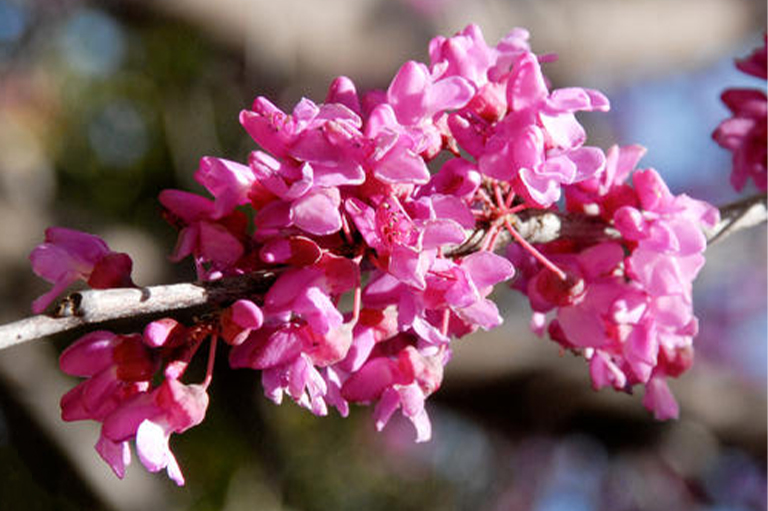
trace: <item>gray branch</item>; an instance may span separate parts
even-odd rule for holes
[[[0,326],[0,350],[21,343],[91,325],[95,325],[122,319],[148,318],[172,313],[195,312],[204,313],[228,305],[240,298],[258,298],[264,295],[276,278],[276,273],[263,271],[204,283],[186,283],[138,288],[122,288],[102,290],[90,290],[73,293],[61,300],[52,314],[38,315]],[[593,218],[545,210],[529,210],[509,218],[517,231],[530,243],[547,243],[563,237],[576,238],[590,242],[616,238],[618,233],[611,226]],[[721,221],[714,227],[705,231],[709,244],[719,241],[734,232],[766,222],[768,211],[765,195],[759,195],[721,207]],[[448,252],[450,256],[458,257],[478,250],[485,232],[478,231],[472,235],[467,243]],[[493,247],[498,250],[510,242],[509,235],[501,234]]]
[[[225,306],[241,298],[263,296],[277,277],[274,272],[256,272],[251,274],[202,283],[186,283],[138,288],[120,288],[100,290],[89,290],[72,293],[58,302],[54,312],[49,315],[41,314],[0,326],[0,350],[24,342],[90,325],[94,325],[122,319],[150,317],[186,311],[204,313],[218,307]]]

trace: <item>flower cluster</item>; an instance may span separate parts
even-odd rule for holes
[[[149,323],[142,334],[121,335],[100,331],[85,336],[62,355],[61,366],[67,373],[88,378],[61,400],[65,420],[93,419],[104,424],[97,450],[121,477],[128,459],[127,441],[134,439],[141,462],[153,472],[164,467],[178,484],[183,480],[168,446],[169,437],[201,422],[205,411],[217,340],[228,344],[230,367],[260,370],[265,396],[279,404],[286,396],[319,416],[332,407],[345,417],[351,404],[373,404],[376,428],[381,430],[397,410],[414,425],[417,441],[428,440],[432,432],[424,400],[439,388],[453,340],[479,329],[491,330],[503,321],[496,306],[488,297],[495,285],[520,273],[517,285],[530,296],[541,329],[548,311],[558,310],[549,330],[556,341],[589,357],[595,384],[625,389],[635,383],[647,384],[647,403],[660,418],[674,415],[665,379],[688,367],[696,325],[690,302],[690,283],[703,261],[704,238],[696,225],[713,221],[717,213],[703,203],[670,194],[654,170],[635,173],[633,189],[623,184],[637,156],[637,149],[612,150],[608,157],[598,148],[586,146],[586,133],[574,115],[580,111],[607,111],[609,101],[598,91],[580,88],[550,89],[540,64],[553,59],[531,53],[526,30],[515,29],[495,46],[487,46],[478,27],[471,25],[451,38],[438,37],[429,44],[430,65],[412,61],[403,64],[387,88],[359,95],[350,78],[336,78],[321,105],[304,98],[288,114],[262,96],[240,115],[241,124],[258,145],[245,164],[206,156],[194,176],[212,198],[170,189],[159,195],[168,221],[180,230],[172,261],[192,257],[200,280],[211,281],[263,272],[276,276],[267,293],[246,295],[189,327],[167,318]],[[564,195],[571,215],[594,216],[621,233],[617,240],[601,243],[570,238],[535,248],[514,229],[516,216],[525,210],[552,211]],[[179,381],[203,341],[210,338],[208,372],[202,385]],[[32,254],[35,271],[57,284],[45,303],[72,281],[67,272]],[[504,230],[516,240],[505,259],[494,252]],[[111,253],[105,247],[74,275],[94,278],[90,268]]]
[[[659,419],[677,418],[679,408],[666,383],[667,377],[677,377],[691,366],[693,354],[692,341],[697,332],[697,322],[692,310],[692,281],[704,263],[705,238],[700,226],[713,226],[719,219],[718,209],[684,195],[673,196],[654,169],[632,171],[645,150],[637,146],[610,149],[605,171],[600,177],[586,181],[566,190],[567,209],[571,212],[599,218],[616,228],[615,238],[585,245],[577,239],[558,241],[536,247],[567,275],[561,280],[516,245],[509,245],[508,253],[520,274],[514,285],[528,295],[534,312],[532,323],[536,332],[546,331],[564,348],[582,354],[589,362],[591,378],[596,389],[606,386],[629,392],[637,383],[645,386],[644,404]],[[627,184],[630,174],[633,186]]]
[[[733,153],[733,171],[731,177],[731,185],[740,192],[749,180],[753,180],[758,190],[764,193],[768,188],[768,174],[766,168],[768,161],[768,100],[763,82],[763,89],[728,89],[722,95],[722,100],[734,116],[722,122],[713,134],[713,138],[719,145]],[[737,68],[745,73],[763,80],[765,82],[768,77],[768,36],[764,36],[764,45],[754,50],[750,56],[736,62]]]
[[[183,337],[166,335],[173,330],[167,328],[163,334],[154,324],[143,334],[118,335],[107,331],[96,331],[86,335],[70,346],[61,354],[60,363],[62,370],[69,374],[87,378],[61,398],[62,419],[69,421],[91,419],[102,423],[101,434],[96,446],[97,451],[121,479],[131,458],[128,440],[135,439],[137,453],[142,463],[150,470],[155,472],[165,468],[170,478],[180,485],[185,483],[175,458],[169,448],[170,433],[180,433],[202,421],[208,402],[205,385],[185,385],[179,381],[178,367],[185,357],[173,353],[174,349],[189,353],[189,348],[179,343],[188,341]],[[165,366],[163,382],[154,388],[151,381],[160,366]],[[175,363],[165,363],[172,358]]]

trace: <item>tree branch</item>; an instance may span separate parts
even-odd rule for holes
[[[145,318],[173,313],[192,312],[205,313],[243,298],[263,296],[277,278],[277,273],[263,271],[202,283],[187,283],[136,288],[121,288],[102,290],[89,290],[73,293],[59,301],[56,311],[49,315],[38,315],[0,326],[0,350],[20,343],[86,326],[127,318]],[[528,210],[509,218],[515,229],[530,243],[547,243],[563,237],[574,237],[592,242],[616,238],[618,234],[611,226],[595,219],[546,210]],[[705,231],[709,244],[720,241],[734,232],[766,222],[768,211],[765,195],[758,195],[720,207],[721,221],[714,227]],[[462,245],[449,252],[451,256],[458,257],[478,250],[483,238],[483,231],[477,231]],[[510,242],[509,236],[500,235],[494,247],[498,250]]]
[[[764,194],[758,194],[721,207],[720,212],[721,218],[720,222],[711,229],[705,229],[705,234],[709,245],[721,241],[731,234],[740,230],[755,226],[766,222],[768,215],[768,195]]]
[[[202,283],[186,283],[138,288],[119,288],[100,290],[89,290],[73,293],[60,300],[54,312],[49,315],[41,314],[0,326],[0,350],[20,343],[86,326],[127,318],[140,318],[188,311],[207,312],[214,308],[224,306],[241,298],[264,295],[276,278],[276,273],[263,271]]]

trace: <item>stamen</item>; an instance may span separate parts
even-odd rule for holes
[[[354,292],[353,304],[353,308],[351,322],[356,324],[360,316],[362,288],[359,281]]]
[[[566,280],[567,278],[566,274],[542,254],[526,240],[516,231],[507,217],[505,217],[504,222],[507,229],[514,239],[533,255],[540,263],[553,272],[562,280]]]
[[[498,182],[494,182],[493,185],[493,189],[495,196],[497,207],[501,210],[505,209],[505,202],[503,198],[501,190],[499,186]]]
[[[511,187],[510,188],[505,203],[505,209],[509,209],[516,196],[516,195],[513,190],[512,192]]]
[[[212,380],[215,358],[218,336],[214,334],[211,339],[205,379],[202,383],[203,388],[207,389],[210,384]]]

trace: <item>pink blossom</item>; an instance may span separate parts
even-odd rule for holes
[[[768,158],[767,140],[768,136],[767,118],[768,114],[768,99],[765,92],[766,68],[767,64],[766,51],[768,47],[768,38],[764,37],[764,44],[745,59],[737,61],[737,67],[744,72],[763,80],[762,90],[750,89],[728,89],[722,95],[722,100],[731,112],[733,117],[722,122],[714,132],[713,137],[718,144],[733,153],[733,171],[731,175],[731,183],[737,191],[741,191],[749,180],[753,180],[758,190],[765,192],[768,187],[768,175],[766,169]]]
[[[532,306],[539,315],[535,324],[538,330],[543,330],[548,312],[556,311],[549,324],[550,335],[565,348],[580,352],[588,359],[594,388],[611,386],[618,390],[630,390],[634,384],[646,385],[644,404],[660,419],[677,417],[677,406],[665,382],[666,376],[676,377],[688,368],[697,322],[692,310],[692,282],[703,264],[706,242],[701,226],[713,226],[718,220],[718,211],[710,205],[683,195],[673,195],[657,172],[651,169],[632,173],[633,188],[625,184],[641,152],[637,147],[610,149],[605,175],[586,181],[567,191],[568,208],[611,220],[622,237],[619,241],[580,247],[574,253],[553,251],[548,257],[568,274],[565,281],[532,261],[516,247],[510,249],[510,255],[524,276],[522,288],[528,295]]]
[[[102,434],[107,440],[115,443],[124,442],[135,437],[137,455],[147,469],[153,472],[166,469],[169,477],[179,485],[184,485],[184,479],[174,455],[169,448],[168,444],[171,433],[181,433],[198,424],[203,420],[208,403],[208,397],[204,387],[199,385],[185,385],[174,379],[166,379],[162,384],[151,392],[138,395],[128,401],[104,419]],[[108,460],[118,476],[123,469],[122,459],[110,456]]]
[[[68,287],[78,280],[86,281],[89,286],[98,289],[117,287],[130,287],[134,285],[131,279],[132,262],[128,254],[112,252],[100,237],[61,227],[51,227],[46,230],[45,242],[34,249],[30,255],[33,270],[37,275],[54,284],[53,288],[33,302],[32,309],[35,313],[42,313],[52,301]]]
[[[286,396],[316,415],[326,415],[330,406],[346,417],[350,404],[373,404],[375,427],[381,431],[397,410],[414,425],[417,441],[429,440],[432,431],[425,402],[439,387],[455,339],[480,329],[491,330],[503,321],[490,295],[496,285],[515,277],[512,286],[528,295],[533,311],[532,328],[587,359],[593,387],[629,391],[638,384],[646,388],[644,403],[661,420],[679,413],[666,383],[691,367],[697,323],[692,307],[692,282],[702,265],[706,240],[699,227],[716,223],[717,209],[686,196],[672,194],[656,170],[633,170],[644,150],[637,145],[604,151],[587,145],[587,133],[575,117],[579,111],[608,111],[609,101],[598,91],[574,86],[552,90],[541,66],[553,58],[532,53],[525,30],[515,29],[491,47],[475,24],[449,38],[439,37],[430,42],[430,64],[410,61],[401,66],[386,89],[360,94],[347,76],[332,81],[323,104],[305,98],[286,111],[262,96],[240,114],[240,123],[257,144],[245,164],[213,157],[203,157],[194,177],[209,196],[170,189],[160,193],[164,216],[180,232],[170,260],[177,262],[191,255],[200,281],[233,276],[268,275],[271,287],[237,296],[187,325],[168,317],[149,322],[141,335],[100,331],[84,336],[61,355],[62,370],[85,379],[61,399],[64,420],[95,420],[103,425],[96,449],[120,478],[130,462],[129,442],[134,441],[140,461],[152,472],[164,469],[178,485],[185,481],[169,445],[170,437],[200,423],[206,411],[218,340],[223,339],[231,368],[260,371],[265,396],[279,405]],[[40,311],[69,284],[80,278],[96,288],[130,284],[130,260],[89,235],[54,227],[32,255],[33,269],[55,286],[34,304]],[[589,237],[568,237],[533,246],[516,230],[515,216],[528,209],[560,209],[558,201],[564,194],[567,212],[611,229]],[[753,146],[765,117],[765,99],[736,91],[726,98],[739,120],[721,129],[724,140],[752,164]],[[206,376],[200,385],[180,381],[199,350],[209,354]],[[503,230],[513,238],[505,258],[493,253]],[[750,73],[765,74],[758,54],[740,65]]]
[[[439,387],[442,379],[442,369],[445,359],[443,355],[424,358],[412,346],[407,346],[393,356],[383,356],[371,359],[345,382],[341,390],[342,396],[351,402],[363,402],[378,401],[374,414],[377,430],[383,429],[393,413],[400,407],[403,415],[412,422],[417,432],[417,441],[421,442],[429,440],[431,436],[431,425],[424,407],[424,399]]]

